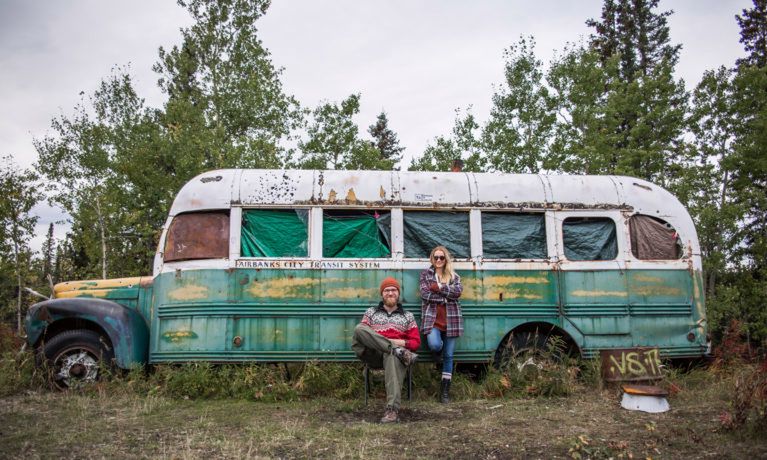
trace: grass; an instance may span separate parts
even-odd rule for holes
[[[502,384],[503,374],[492,370],[477,382],[458,374],[451,405],[436,403],[437,375],[426,363],[416,367],[414,401],[403,405],[400,424],[386,426],[376,423],[383,410],[384,389],[379,377],[369,407],[362,402],[361,369],[351,365],[310,363],[290,368],[290,380],[282,368],[271,366],[225,366],[194,365],[159,368],[150,376],[137,372],[97,384],[85,391],[60,393],[31,388],[0,399],[0,442],[6,456],[68,457],[279,458],[384,458],[399,450],[404,457],[487,458],[665,458],[688,457],[757,458],[767,456],[767,437],[746,429],[728,430],[721,424],[720,415],[731,408],[730,394],[738,372],[702,369],[670,373],[667,384],[675,384],[678,392],[670,398],[671,411],[663,414],[648,414],[620,409],[618,388],[593,386],[585,370],[571,383],[566,396],[546,396],[525,390],[530,384],[515,386],[515,377]],[[200,389],[207,382],[230,388],[225,390]],[[224,385],[226,379],[252,379],[246,383]]]
[[[387,458],[395,455],[414,458],[762,458],[767,457],[767,427],[765,414],[767,367],[742,363],[684,370],[669,367],[663,385],[672,390],[671,411],[661,414],[636,413],[620,408],[620,389],[601,383],[598,361],[550,360],[546,353],[512,357],[499,369],[489,369],[478,378],[455,373],[450,405],[437,404],[438,374],[430,364],[418,364],[414,372],[414,401],[403,405],[400,424],[380,425],[385,393],[381,375],[375,376],[370,406],[364,406],[361,364],[308,363],[285,366],[185,364],[117,374],[79,391],[49,392],[41,370],[35,369],[31,353],[18,353],[13,343],[0,349],[0,443],[4,457],[235,458]]]
[[[700,395],[716,390],[696,385],[671,399],[672,411],[664,414],[646,414],[620,409],[616,392],[581,389],[568,397],[530,398],[462,399],[444,406],[418,392],[415,401],[402,407],[400,424],[386,427],[377,423],[384,405],[380,397],[366,408],[360,399],[315,398],[280,402],[260,402],[237,399],[209,400],[188,400],[157,396],[143,396],[127,392],[122,394],[33,392],[0,399],[0,440],[6,456],[57,457],[124,457],[223,458],[227,457],[302,458],[384,458],[397,449],[410,458],[444,457],[448,458],[589,457],[689,457],[757,458],[767,456],[767,442],[761,437],[748,437],[722,429],[717,416],[727,405],[721,398],[701,401]]]

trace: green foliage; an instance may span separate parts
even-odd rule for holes
[[[375,123],[369,126],[368,133],[372,136],[374,140],[373,144],[379,152],[381,158],[387,160],[392,160],[394,164],[398,163],[405,148],[400,146],[397,136],[388,126],[388,119],[385,112],[382,111],[378,116]]]
[[[0,305],[0,320],[8,319],[15,312],[17,330],[21,332],[25,295],[23,288],[28,286],[27,280],[32,256],[28,243],[33,234],[38,217],[30,214],[31,209],[43,198],[36,182],[38,177],[32,170],[21,170],[15,165],[10,156],[0,157],[0,197],[0,257],[0,289],[3,295]]]
[[[748,53],[748,57],[739,59],[735,62],[739,66],[748,66],[763,67],[767,66],[767,0],[753,0],[753,9],[742,9],[742,15],[736,15],[735,17],[738,24],[741,29],[740,34],[740,41],[744,46],[745,51]]]
[[[439,136],[434,141],[434,145],[428,145],[422,156],[413,159],[409,168],[412,171],[450,171],[454,160],[464,160],[464,171],[471,171],[475,172],[482,171],[482,167],[480,163],[484,162],[484,156],[478,136],[479,125],[473,115],[467,111],[464,116],[457,109],[456,114],[455,125],[452,131],[452,137]]]
[[[394,166],[398,159],[394,151],[385,152],[379,149],[378,144],[364,140],[359,137],[359,128],[353,120],[354,116],[358,114],[360,109],[360,94],[353,94],[339,103],[324,102],[312,112],[311,120],[307,128],[307,139],[299,141],[299,148],[302,154],[294,166],[303,169],[344,169],[391,170]],[[381,136],[385,135],[382,130]]]
[[[32,354],[22,352],[23,340],[6,324],[0,323],[0,397],[16,394],[27,390],[43,388],[45,383],[42,370],[35,368],[35,361]]]
[[[265,13],[269,5],[269,0],[228,0],[222,1],[190,0],[178,2],[188,10],[194,22],[189,28],[182,29],[183,43],[168,50],[160,47],[159,60],[153,69],[160,75],[159,85],[169,98],[159,120],[165,131],[163,154],[173,160],[172,167],[182,182],[205,170],[236,167],[264,168],[281,166],[285,158],[280,143],[301,120],[295,99],[284,94],[280,80],[281,70],[275,69],[268,51],[257,37],[256,23]]]
[[[627,81],[631,81],[638,75],[648,75],[656,65],[664,61],[668,62],[673,66],[678,60],[681,45],[670,45],[668,18],[674,11],[667,11],[659,13],[652,11],[658,7],[659,0],[605,0],[603,6],[601,20],[589,19],[585,24],[595,29],[596,35],[590,35],[590,46],[598,52],[603,62],[615,56],[620,57],[620,77]]]

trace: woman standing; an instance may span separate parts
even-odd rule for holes
[[[449,252],[444,246],[437,246],[431,251],[430,258],[431,266],[422,272],[420,276],[420,287],[422,302],[421,329],[437,363],[442,362],[442,369],[440,399],[442,403],[448,403],[453,366],[453,355],[457,338],[463,334],[463,321],[461,309],[458,300],[462,292],[462,287],[459,275],[452,270],[452,260]]]

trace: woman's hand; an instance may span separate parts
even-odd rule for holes
[[[398,347],[405,347],[405,340],[399,339],[390,339],[391,342],[393,346]]]
[[[434,282],[433,281],[430,285],[430,291],[436,293],[440,293],[441,291],[438,283]]]

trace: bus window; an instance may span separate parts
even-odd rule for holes
[[[563,223],[563,233],[564,253],[567,260],[588,261],[612,260],[617,257],[617,245],[615,225],[613,219],[600,217],[576,217],[565,219]]]
[[[533,214],[482,212],[482,238],[483,258],[488,259],[543,259],[547,257],[545,226],[544,214]]]
[[[666,222],[660,219],[651,216],[636,214],[629,219],[629,229],[631,241],[631,251],[635,258],[642,260],[648,260],[652,259],[657,260],[672,260],[679,259],[682,254],[681,246],[679,238],[674,228]]]
[[[324,210],[323,215],[323,257],[330,258],[388,258],[391,254],[389,241],[390,227],[390,213],[386,211],[334,211]]]
[[[404,211],[403,215],[404,253],[405,258],[428,258],[431,250],[438,245],[445,246],[456,259],[470,258],[469,217],[469,212],[413,211]]]
[[[229,250],[229,211],[217,211],[215,212],[202,212],[181,214],[176,216],[169,227],[164,250],[164,261],[168,262],[185,260],[227,258]]]
[[[289,210],[273,209],[251,209],[243,210],[242,217],[241,244],[241,257],[308,257],[308,210],[304,209]]]

